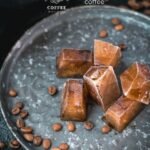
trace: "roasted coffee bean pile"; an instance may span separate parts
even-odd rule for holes
[[[150,0],[128,0],[127,3],[128,4],[122,5],[120,7],[128,9],[130,9],[144,13],[146,15],[150,16]]]

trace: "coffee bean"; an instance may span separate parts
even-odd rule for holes
[[[60,123],[56,123],[52,125],[52,126],[53,131],[56,131],[57,132],[61,130],[62,129],[62,125]]]
[[[144,12],[144,14],[149,15],[150,17],[150,9],[146,9]]]
[[[111,129],[108,125],[104,125],[101,129],[101,132],[104,134],[106,134],[110,132],[111,130]]]
[[[121,49],[122,50],[126,49],[127,48],[125,44],[124,43],[120,43],[122,44],[119,44],[119,46]]]
[[[128,0],[128,4],[132,9],[137,10],[141,8],[143,6],[141,5],[140,4],[135,1],[137,0]]]
[[[17,108],[23,109],[24,105],[22,102],[17,102],[15,105],[15,107],[19,107]]]
[[[31,142],[33,142],[33,138],[34,138],[33,134],[29,133],[25,133],[24,135],[23,133],[23,137],[24,137],[26,141]]]
[[[42,140],[41,136],[34,136],[33,143],[34,145],[39,146],[41,145],[42,141]]]
[[[108,33],[106,29],[104,29],[99,32],[99,36],[102,38],[104,38],[108,36]]]
[[[63,143],[59,145],[59,148],[62,150],[68,150],[69,149],[69,145],[67,143]]]
[[[67,127],[68,131],[70,132],[74,132],[76,129],[75,124],[72,122],[68,122]]]
[[[21,111],[20,108],[16,107],[14,107],[11,112],[12,112],[13,115],[18,115],[20,112]]]
[[[15,97],[17,96],[17,93],[15,89],[10,89],[8,93],[10,95],[8,96]]]
[[[116,18],[112,18],[111,22],[113,23],[111,24],[117,25],[121,23],[120,19]]]
[[[61,150],[61,149],[57,147],[53,147],[52,150]]]
[[[42,147],[46,150],[48,150],[51,146],[51,140],[49,139],[44,139],[42,143]]]
[[[16,122],[17,127],[20,128],[24,127],[25,125],[25,123],[23,119],[22,118],[18,118]]]
[[[88,130],[91,130],[94,126],[94,125],[91,121],[88,121],[84,122],[84,128]]]
[[[21,144],[15,139],[11,141],[12,144],[16,146]]]
[[[20,147],[20,143],[15,139],[13,140],[9,143],[9,147],[13,149],[18,149]]]
[[[116,31],[120,31],[124,29],[124,25],[120,24],[119,24],[114,27]]]
[[[49,86],[48,89],[48,93],[51,95],[55,95],[57,91],[57,88],[54,86]]]
[[[142,6],[146,8],[150,7],[150,1],[145,0],[141,2]]]
[[[28,116],[28,112],[24,110],[22,110],[19,115],[20,115],[21,118],[24,119]]]
[[[33,129],[32,127],[22,127],[21,130],[23,133],[32,133]]]
[[[5,143],[1,141],[0,142],[0,149],[3,149],[5,147]]]

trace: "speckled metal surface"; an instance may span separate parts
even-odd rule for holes
[[[93,39],[100,39],[98,35],[99,30],[103,28],[108,29],[109,35],[105,40],[117,44],[124,42],[129,47],[123,53],[123,57],[119,66],[116,71],[119,74],[134,61],[138,61],[144,63],[150,63],[150,20],[149,18],[132,11],[106,6],[100,7],[96,7],[83,7],[71,9],[61,14],[56,14],[45,19],[26,32],[22,38],[17,42],[12,51],[8,56],[1,71],[1,76],[0,83],[1,87],[0,91],[1,95],[1,104],[2,112],[9,127],[15,136],[27,150],[40,149],[25,141],[16,126],[15,123],[16,118],[10,114],[10,110],[16,101],[22,101],[25,105],[25,109],[29,111],[30,115],[26,120],[26,124],[34,127],[35,134],[38,134],[44,137],[52,138],[53,146],[58,146],[59,143],[63,142],[67,142],[72,150],[145,150],[150,149],[150,107],[148,106],[136,117],[122,133],[118,133],[113,131],[106,135],[104,135],[100,132],[100,128],[104,123],[101,119],[103,113],[100,107],[94,104],[89,103],[88,119],[95,123],[95,128],[91,131],[87,131],[83,129],[83,123],[76,122],[77,130],[73,133],[68,133],[66,130],[66,122],[60,120],[59,116],[60,110],[60,97],[63,84],[67,79],[58,79],[55,75],[55,62],[56,56],[62,48],[68,47],[86,49],[93,49]],[[110,20],[113,17],[119,17],[125,26],[125,30],[118,32],[114,30]],[[58,133],[53,132],[50,127],[54,122],[62,122],[64,129]],[[50,85],[57,85],[59,91],[57,95],[53,97],[47,93],[47,87]],[[11,98],[7,96],[7,91],[9,87],[14,87],[19,93],[16,98]]]

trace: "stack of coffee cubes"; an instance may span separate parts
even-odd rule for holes
[[[120,61],[122,55],[120,47],[104,41],[98,40],[94,40],[94,47],[93,51],[68,48],[63,49],[59,54],[56,59],[57,75],[60,78],[66,78],[83,77],[83,79],[70,79],[66,81],[62,94],[61,107],[61,119],[64,120],[85,121],[87,117],[87,101],[89,96],[94,101],[101,107],[104,112],[105,121],[115,129],[120,132],[124,129],[131,120],[141,111],[144,106],[144,104],[148,105],[150,101],[150,69],[147,65],[136,62],[134,63],[120,75],[121,84],[123,93],[121,94],[114,68],[116,68]]]

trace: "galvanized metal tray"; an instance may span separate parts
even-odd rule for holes
[[[100,132],[100,128],[105,123],[100,119],[103,113],[100,107],[94,104],[89,104],[88,117],[95,125],[95,128],[91,131],[86,131],[83,127],[83,123],[76,122],[77,130],[73,133],[68,133],[66,129],[66,122],[60,120],[59,116],[60,112],[60,97],[63,83],[67,80],[57,78],[55,74],[55,60],[57,55],[61,49],[68,47],[86,49],[93,49],[93,41],[95,38],[100,39],[98,33],[100,29],[104,28],[108,29],[109,35],[105,40],[115,44],[124,43],[127,45],[127,49],[123,53],[123,57],[119,66],[116,71],[118,75],[133,62],[136,61],[149,64],[150,62],[150,18],[135,12],[123,9],[107,6],[96,7],[91,6],[89,7],[81,7],[68,10],[62,13],[58,13],[54,15],[44,19],[27,31],[25,33],[17,42],[6,59],[1,71],[0,78],[0,103],[2,112],[5,120],[9,128],[17,139],[18,139],[25,149],[30,150],[36,149],[37,150],[42,148],[35,147],[30,143],[26,142],[17,128],[15,122],[16,118],[11,115],[10,110],[17,101],[22,101],[25,105],[25,109],[29,111],[30,115],[26,120],[26,124],[34,127],[34,133],[40,135],[44,138],[45,137],[51,138],[54,146],[58,146],[59,143],[66,142],[70,145],[70,150],[146,150],[150,149],[150,107],[148,106],[136,117],[122,133],[118,133],[113,130],[110,134],[105,135]],[[120,18],[125,27],[124,31],[118,32],[114,30],[110,20],[110,19],[114,17]],[[53,132],[50,127],[54,122],[62,122],[64,129],[58,133]],[[48,85],[56,85],[59,91],[57,95],[53,97],[48,94],[47,89]],[[10,86],[16,89],[18,93],[17,98],[10,98],[7,93]]]

